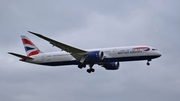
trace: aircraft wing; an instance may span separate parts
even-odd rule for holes
[[[47,37],[40,34],[29,31],[28,32],[37,36],[49,42],[51,43],[49,44],[53,44],[52,45],[57,47],[69,53],[77,60],[81,62],[84,62],[86,56],[85,56],[87,52],[87,51],[76,48],[63,43],[57,41]]]

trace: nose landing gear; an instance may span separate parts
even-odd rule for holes
[[[149,62],[146,63],[149,67],[150,63]]]
[[[151,59],[146,61],[148,62],[146,63],[149,67]]]

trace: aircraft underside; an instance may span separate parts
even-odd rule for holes
[[[83,64],[82,64],[76,60],[68,61],[61,61],[51,62],[39,63],[37,63],[41,65],[52,66],[57,66],[72,65],[77,65],[79,69],[80,68],[81,69],[86,67],[86,65],[89,65],[89,69],[87,69],[87,72],[90,73],[96,71],[92,68],[94,64],[97,64],[103,66],[105,64],[113,63],[117,62],[117,63],[121,62],[132,61],[147,60],[147,63],[146,63],[149,67],[150,63],[149,63],[152,59],[157,58],[159,57],[157,56],[140,56],[138,57],[130,57],[114,58],[105,58],[101,61],[98,61],[94,63],[90,62],[86,62]],[[107,69],[110,70],[117,70],[115,69]]]
[[[157,56],[142,56],[140,57],[130,57],[116,58],[105,58],[104,60],[100,61],[99,61],[95,63],[94,64],[102,63],[117,62],[121,62],[132,61],[145,60],[149,60],[159,57]],[[73,61],[61,61],[51,62],[39,63],[37,64],[51,66],[56,66],[71,65],[77,65],[80,63],[76,60],[71,60]],[[88,62],[84,63],[88,65],[90,64],[92,64],[94,63]]]

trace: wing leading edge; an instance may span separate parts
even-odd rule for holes
[[[63,43],[57,41],[47,37],[40,34],[29,31],[28,32],[41,38],[47,41],[54,46],[55,46],[71,54],[74,58],[82,63],[84,62],[86,57],[87,51],[76,48]]]

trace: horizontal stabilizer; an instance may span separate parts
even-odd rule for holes
[[[8,52],[10,54],[18,57],[24,59],[33,59],[33,58],[22,55],[16,53]]]

